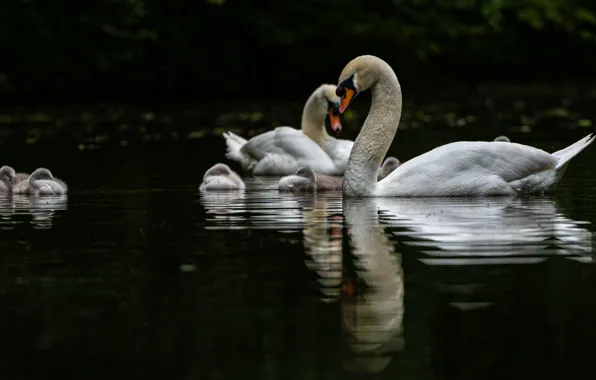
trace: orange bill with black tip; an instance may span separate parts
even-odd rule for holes
[[[332,130],[336,133],[338,133],[342,130],[341,120],[339,116],[336,111],[332,108],[328,110],[328,115],[330,122]]]
[[[355,90],[349,88],[345,88],[342,96],[339,109],[339,114],[343,114],[350,104],[353,99],[355,95]]]

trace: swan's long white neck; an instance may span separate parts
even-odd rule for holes
[[[304,107],[302,115],[301,128],[304,134],[314,141],[320,144],[329,136],[326,131],[325,126],[325,120],[327,116],[327,107],[320,104],[318,104],[317,97],[323,97],[323,95],[315,91],[308,99]]]
[[[344,177],[343,191],[344,195],[352,197],[367,196],[373,195],[376,185],[379,168],[395,136],[401,116],[402,100],[401,87],[393,71],[389,66],[385,67],[380,66],[378,70],[378,81],[371,86],[372,99],[370,111],[362,127],[361,131],[355,141],[348,160],[347,167]]]

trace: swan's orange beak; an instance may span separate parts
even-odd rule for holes
[[[341,120],[339,116],[334,108],[332,108],[328,111],[328,115],[331,125],[332,129],[335,133],[339,133],[342,129]]]
[[[339,113],[342,115],[349,106],[355,95],[355,91],[354,90],[349,88],[345,88],[342,95],[339,109]]]

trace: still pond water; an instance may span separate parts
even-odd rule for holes
[[[224,144],[222,138],[208,136],[199,140],[106,148],[90,151],[50,146],[3,146],[2,161],[22,171],[44,165],[72,186],[68,197],[54,199],[0,198],[0,379],[301,379],[457,379],[594,378],[596,374],[596,266],[593,261],[596,226],[596,145],[574,158],[556,195],[524,198],[343,200],[340,193],[301,196],[278,194],[275,179],[247,179],[247,192],[200,195],[197,189],[204,171],[216,161],[223,161]],[[403,160],[472,133],[476,139],[493,139],[495,131],[458,130],[452,133],[429,131],[400,131],[390,153]],[[578,140],[590,131],[582,130],[517,135],[513,139],[553,151]]]

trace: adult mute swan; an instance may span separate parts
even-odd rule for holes
[[[203,179],[203,181],[199,187],[201,191],[208,190],[241,190],[245,189],[245,185],[242,179],[233,171],[228,167],[230,166],[221,163],[217,163],[205,172]]]
[[[256,136],[248,140],[227,131],[223,134],[227,147],[226,158],[238,162],[246,173],[257,175],[287,175],[295,173],[300,166],[310,166],[314,171],[331,175],[342,175],[345,170],[353,141],[338,139],[328,135],[325,129],[325,118],[329,117],[332,128],[337,134],[341,129],[341,123],[337,110],[339,99],[335,93],[335,85],[323,84],[312,93],[305,104],[302,115],[301,130],[285,126],[280,127]]]
[[[38,168],[27,179],[17,183],[13,190],[14,194],[46,195],[62,195],[67,193],[68,189],[66,183],[59,179],[54,177],[48,169],[44,168]]]
[[[515,143],[499,142],[463,141],[446,144],[405,162],[380,182],[376,182],[379,165],[395,136],[401,116],[402,98],[400,85],[394,72],[386,62],[375,56],[365,55],[354,59],[347,64],[340,75],[336,93],[341,96],[340,115],[346,110],[358,93],[370,88],[372,97],[371,108],[351,151],[344,177],[343,194],[349,197],[420,196],[467,196],[506,195],[522,193],[541,193],[555,188],[562,177],[570,160],[593,142],[595,135],[591,134],[564,149],[551,154],[537,148]]]
[[[11,192],[15,184],[15,175],[16,175],[15,171],[12,167],[8,166],[2,166],[0,169],[0,193],[7,192]]]
[[[307,192],[337,190],[342,190],[343,177],[339,177],[329,176],[324,174],[316,173],[308,166],[303,166],[298,169],[294,175],[291,175],[281,178],[278,184],[278,190],[282,191]]]

